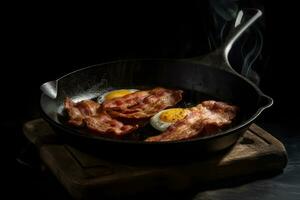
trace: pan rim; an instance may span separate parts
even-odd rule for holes
[[[249,119],[233,127],[226,130],[209,136],[197,137],[185,140],[168,141],[152,142],[141,141],[125,140],[110,138],[105,137],[96,135],[85,135],[78,131],[68,128],[52,119],[44,110],[41,103],[40,104],[41,109],[43,118],[48,122],[53,125],[64,131],[77,136],[84,137],[90,139],[94,139],[103,141],[104,140],[110,142],[118,143],[137,144],[142,144],[149,145],[154,144],[158,145],[167,144],[193,143],[205,140],[209,140],[228,135],[246,127],[252,123],[259,115],[265,108],[269,107],[273,104],[273,100],[268,106],[262,107],[257,110]],[[202,63],[196,63],[190,60],[182,59],[127,59],[123,60],[120,60],[91,65],[73,71],[64,75],[56,80],[58,81],[70,75],[90,68],[104,66],[110,64],[129,62],[134,62],[138,61],[143,62],[169,62],[167,63],[173,62],[177,62],[191,64],[197,64],[213,68],[216,70],[220,70],[226,73],[231,74],[237,78],[241,79],[251,85],[252,88],[256,91],[259,96],[266,96],[256,85],[241,75],[217,68],[217,67],[206,65]],[[43,95],[46,95],[44,94],[41,95],[41,101]]]
[[[215,69],[215,70],[219,70],[237,77],[245,81],[253,87],[260,96],[268,96],[264,94],[260,88],[259,88],[252,82],[243,76],[238,73],[236,73],[226,70],[219,68],[215,66],[211,66],[207,64],[203,63],[200,62],[202,61],[197,61],[189,59],[179,59],[161,58],[141,58],[137,59],[125,59],[112,61],[108,61],[103,63],[95,64],[84,67],[78,69],[68,73],[55,80],[58,81],[70,75],[90,68],[102,66],[110,64],[122,63],[129,62],[134,62],[138,61],[143,62],[153,61],[162,62],[181,62],[191,64],[197,64]]]

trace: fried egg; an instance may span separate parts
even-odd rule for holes
[[[124,96],[135,92],[139,90],[135,89],[120,89],[118,90],[114,90],[107,92],[106,92],[102,94],[98,97],[98,102],[101,103],[102,103],[107,100],[111,100],[117,98],[122,97]]]
[[[166,129],[177,121],[182,119],[185,118],[189,111],[187,109],[181,108],[173,108],[169,109],[163,110],[154,115],[150,120],[150,124],[156,129],[162,132],[166,130]]]

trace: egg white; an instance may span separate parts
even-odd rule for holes
[[[150,120],[150,124],[156,129],[162,132],[166,130],[169,126],[173,124],[174,123],[169,122],[165,122],[160,120],[160,115],[166,110],[163,110],[159,112],[153,116]]]
[[[172,108],[170,109],[166,109],[159,112],[153,116],[150,120],[150,123],[152,127],[156,129],[162,132],[163,132],[170,126],[175,123],[176,123],[177,119],[175,122],[166,122],[160,119],[161,114],[167,111],[172,109]],[[185,113],[185,116],[190,112],[186,109],[184,109]]]

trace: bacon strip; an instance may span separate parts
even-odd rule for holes
[[[100,109],[100,104],[94,101],[90,100],[84,100],[77,103],[74,103],[71,99],[67,97],[64,102],[64,107],[68,114],[69,118],[68,124],[69,123],[75,126],[83,126],[84,124],[84,119],[88,116],[93,116],[97,114],[99,107]]]
[[[68,113],[69,119],[68,123],[75,126],[82,126],[80,127],[86,126],[90,130],[97,133],[110,135],[117,136],[121,136],[129,133],[138,128],[138,125],[124,125],[123,123],[111,118],[108,114],[102,111],[100,104],[94,101],[90,100],[84,100],[77,103],[74,103],[70,98],[66,98],[64,102],[65,109]]]
[[[87,128],[98,133],[105,134],[112,134],[115,136],[122,136],[127,134],[138,128],[138,125],[124,125],[123,123],[111,118],[108,114],[104,113],[101,113],[93,117],[89,117],[89,116],[85,118],[85,121]]]
[[[182,98],[182,92],[184,91],[178,90],[171,90],[163,88],[156,88],[146,91],[140,91],[117,98],[110,100],[104,102],[102,108],[109,113],[113,117],[125,118],[138,119],[148,118],[154,115],[158,112],[168,107],[176,105]]]
[[[147,138],[145,141],[153,142],[160,141],[166,141],[183,140],[193,138],[197,136],[201,136],[213,134],[219,132],[223,128],[232,123],[232,121],[235,117],[238,109],[236,106],[232,106],[227,104],[223,102],[209,101],[205,101],[195,107],[189,108],[189,114],[183,119],[178,121],[169,127],[166,131],[159,135]]]

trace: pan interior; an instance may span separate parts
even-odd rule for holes
[[[70,127],[64,122],[63,101],[65,97],[69,97],[76,101],[87,99],[96,99],[103,91],[118,89],[148,89],[160,86],[172,89],[180,89],[184,90],[183,99],[176,107],[191,107],[205,100],[220,100],[240,107],[240,112],[237,117],[237,119],[232,125],[234,126],[248,120],[257,111],[259,96],[253,87],[243,80],[233,74],[207,66],[179,61],[144,60],[140,61],[129,61],[109,63],[105,64],[92,66],[69,74],[63,77],[58,80],[58,96],[55,100],[42,95],[41,104],[44,113],[57,123],[78,132],[77,128]],[[158,134],[160,133],[147,124],[124,140],[142,140],[149,136]],[[89,134],[87,131],[79,130],[83,134]]]

